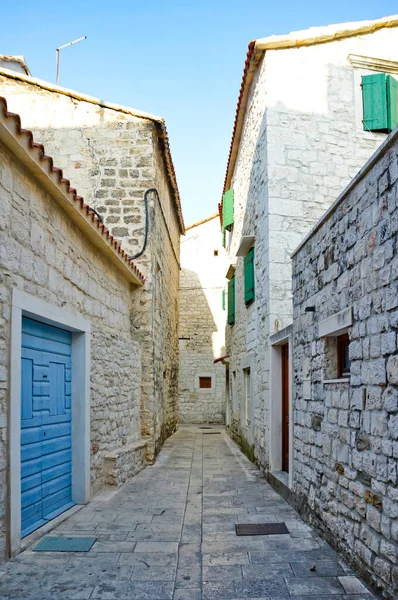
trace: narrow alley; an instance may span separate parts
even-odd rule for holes
[[[38,540],[16,557],[0,567],[0,599],[85,600],[89,599],[118,600],[141,599],[200,600],[266,598],[281,600],[293,597],[297,600],[308,598],[364,600],[373,597],[332,549],[326,544],[268,484],[225,433],[223,427],[182,426],[177,433],[167,440],[155,464],[143,470],[128,484],[115,493],[100,496],[59,525],[49,536],[95,537],[96,541],[89,552],[33,552]],[[235,523],[261,523],[266,522],[285,522],[290,534],[262,536],[236,537]]]

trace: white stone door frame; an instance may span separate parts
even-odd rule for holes
[[[71,351],[72,357],[72,500],[77,504],[86,504],[90,499],[90,351],[91,323],[78,313],[68,312],[27,293],[14,288],[12,295],[10,360],[9,454],[10,458],[10,544],[11,556],[19,552],[21,545],[21,452],[20,445],[21,423],[21,357],[22,335],[22,317],[27,317],[72,332]]]
[[[293,357],[292,344],[292,326],[289,326],[270,337],[270,472],[278,472],[282,470],[282,353],[281,346],[288,344],[289,350],[289,471],[288,476],[289,488],[292,488],[293,482],[293,447],[294,436],[293,403],[292,399],[293,383],[293,378],[292,361]]]

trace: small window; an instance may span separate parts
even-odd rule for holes
[[[382,73],[362,76],[363,121],[363,128],[366,131],[381,132],[389,133],[398,125],[398,80],[389,74]]]
[[[204,377],[199,377],[199,388],[202,389],[211,389],[212,387],[212,378],[210,377],[206,377],[202,376]]]
[[[219,254],[218,250],[214,250],[214,255],[216,258]]]
[[[338,371],[337,375],[339,378],[348,377],[350,376],[350,370],[349,347],[349,338],[348,334],[344,334],[337,338],[337,359]]]

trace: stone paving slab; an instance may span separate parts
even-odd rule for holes
[[[214,427],[221,435],[207,436],[196,426],[184,426],[164,444],[155,464],[140,472],[133,481],[114,493],[101,495],[48,534],[54,536],[94,536],[98,539],[88,553],[34,553],[31,547],[0,567],[0,600],[251,600],[371,600],[373,596],[332,548],[326,544],[268,484],[258,471],[229,439],[221,426]],[[236,537],[235,523],[260,523],[264,522],[285,522],[289,531],[288,535]]]

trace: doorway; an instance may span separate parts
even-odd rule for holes
[[[281,354],[282,398],[282,470],[289,473],[289,344],[284,344],[281,348]]]

